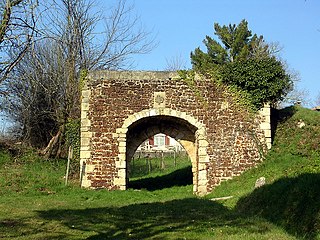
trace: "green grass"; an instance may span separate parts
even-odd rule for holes
[[[130,172],[129,177],[132,179],[138,179],[146,177],[155,177],[160,175],[164,175],[170,173],[175,170],[188,167],[191,166],[191,161],[188,157],[183,154],[181,155],[177,155],[176,157],[170,156],[166,156],[162,158],[138,158],[131,160],[129,164]]]
[[[320,113],[301,108],[288,108],[280,112],[273,148],[266,157],[265,161],[257,167],[230,181],[224,182],[210,194],[202,198],[193,195],[190,180],[190,162],[184,159],[177,161],[177,167],[170,166],[172,159],[165,159],[165,168],[159,167],[157,160],[153,160],[152,170],[150,174],[144,159],[136,162],[130,179],[131,189],[124,191],[87,190],[79,188],[77,181],[71,181],[70,186],[64,186],[65,160],[45,161],[30,151],[16,159],[2,149],[0,152],[0,239],[320,239],[320,162],[319,158],[320,126]],[[267,184],[257,189],[253,189],[256,179],[265,176]],[[212,201],[213,197],[234,196],[230,200]],[[296,126],[301,119],[307,125],[302,128]],[[154,186],[149,189],[147,184]]]
[[[177,186],[186,186],[192,184],[192,172],[191,161],[188,157],[184,156],[177,156],[176,158],[170,157],[158,158],[146,158],[136,159],[130,162],[130,167],[131,173],[129,185],[130,188],[139,189],[143,189],[152,191]]]

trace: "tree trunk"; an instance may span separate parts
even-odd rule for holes
[[[62,151],[63,143],[63,136],[65,129],[64,125],[63,125],[61,126],[60,126],[59,130],[56,135],[52,137],[47,146],[44,150],[42,150],[40,154],[44,156],[48,160],[51,156],[60,157]]]

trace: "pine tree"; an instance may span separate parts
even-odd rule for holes
[[[212,76],[217,80],[226,84],[234,86],[247,92],[251,97],[252,103],[258,108],[267,102],[271,103],[275,103],[281,100],[292,88],[292,80],[289,74],[287,74],[281,61],[277,60],[269,46],[264,40],[262,35],[253,34],[248,28],[248,21],[242,20],[238,25],[232,24],[221,26],[217,23],[214,24],[215,34],[219,40],[214,39],[207,35],[203,42],[208,52],[204,52],[198,47],[191,54],[191,61],[193,70],[206,76]]]

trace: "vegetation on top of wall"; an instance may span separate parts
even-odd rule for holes
[[[88,69],[83,69],[80,71],[79,84],[79,90],[82,91],[86,83],[88,74],[89,73]]]
[[[195,71],[189,70],[179,70],[178,73],[180,77],[188,86],[194,93],[195,95],[202,104],[206,107],[208,106],[208,104],[203,95],[201,91],[197,86],[195,78],[196,78],[196,74]]]
[[[292,90],[293,85],[292,76],[286,72],[284,64],[274,56],[273,48],[264,41],[263,36],[252,35],[251,31],[249,30],[247,21],[243,20],[237,25],[233,24],[221,26],[217,23],[214,24],[214,29],[219,41],[207,36],[203,42],[207,48],[207,52],[203,52],[198,46],[191,54],[191,61],[193,70],[209,78],[219,82],[224,83],[237,89],[247,93],[250,97],[249,99],[256,109],[260,109],[265,103],[275,104],[282,100],[287,93]]]
[[[217,80],[217,78],[211,75],[210,79],[215,82],[216,86],[216,87],[221,89],[222,96],[226,97],[230,97],[231,96],[233,100],[233,103],[243,107],[250,112],[255,112],[259,109],[253,104],[252,95],[240,88],[234,85],[228,85],[224,83],[221,81]],[[204,75],[200,73],[198,73],[194,70],[179,70],[178,73],[181,79],[193,90],[195,94],[200,100],[203,99],[203,95],[199,89],[197,87],[196,81],[195,79],[197,74],[204,78],[208,78],[208,75]]]

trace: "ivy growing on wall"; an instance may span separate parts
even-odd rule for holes
[[[69,120],[69,121],[66,125],[66,130],[65,134],[66,140],[67,145],[72,147],[73,149],[73,154],[72,163],[74,167],[74,171],[78,171],[79,167],[80,157],[80,123],[81,125],[80,119],[72,119],[74,120]]]

